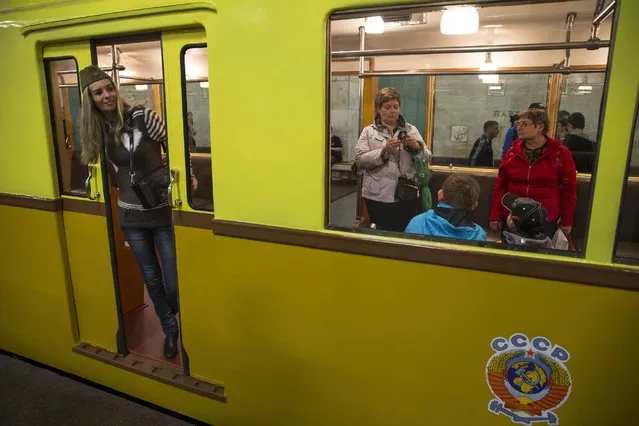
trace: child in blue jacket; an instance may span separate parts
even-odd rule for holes
[[[438,203],[435,208],[412,218],[404,232],[408,233],[453,238],[457,239],[486,241],[486,233],[481,227],[472,221],[472,212],[477,208],[480,191],[480,187],[477,181],[469,175],[461,174],[453,174],[444,181],[443,187],[437,192]]]

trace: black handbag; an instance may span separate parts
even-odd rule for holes
[[[395,199],[398,201],[412,201],[416,200],[420,197],[421,189],[417,183],[414,180],[399,176],[397,184],[395,194]]]
[[[130,139],[130,185],[145,209],[151,209],[168,202],[168,190],[170,183],[169,165],[165,163],[153,169],[143,176],[136,178],[134,166],[134,152],[133,135],[131,131],[129,135]]]
[[[395,192],[395,199],[400,202],[405,201],[414,201],[420,198],[421,192],[421,188],[415,180],[400,176],[398,179]],[[398,157],[398,166],[401,173],[401,150]],[[400,132],[400,139],[403,140],[406,136],[406,132]]]

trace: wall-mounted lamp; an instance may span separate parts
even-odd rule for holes
[[[493,71],[497,71],[497,67],[495,65],[492,61],[491,52],[486,52],[486,58],[485,62],[480,66],[479,70],[488,72]],[[479,77],[484,83],[495,84],[499,82],[499,76],[496,74],[480,74]]]
[[[440,24],[440,30],[443,35],[457,35],[472,34],[477,32],[479,27],[479,16],[476,8],[472,7],[458,7],[444,10],[442,16]]]

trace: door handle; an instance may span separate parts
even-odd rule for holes
[[[180,198],[176,198],[173,202],[172,198],[173,192],[173,187],[180,171],[176,168],[173,169],[170,169],[170,180],[168,190],[168,199],[171,204],[176,207],[180,207],[182,205],[182,201]]]
[[[88,176],[85,182],[85,190],[87,195],[90,200],[96,200],[100,197],[100,193],[97,191],[92,194],[91,187],[91,179],[93,175],[93,169],[97,166],[93,164],[89,164],[91,165],[87,165],[88,172]]]

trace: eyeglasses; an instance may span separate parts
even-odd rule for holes
[[[531,127],[535,125],[535,123],[530,122],[526,121],[520,122],[519,121],[515,123],[515,127],[522,128],[526,128]]]

